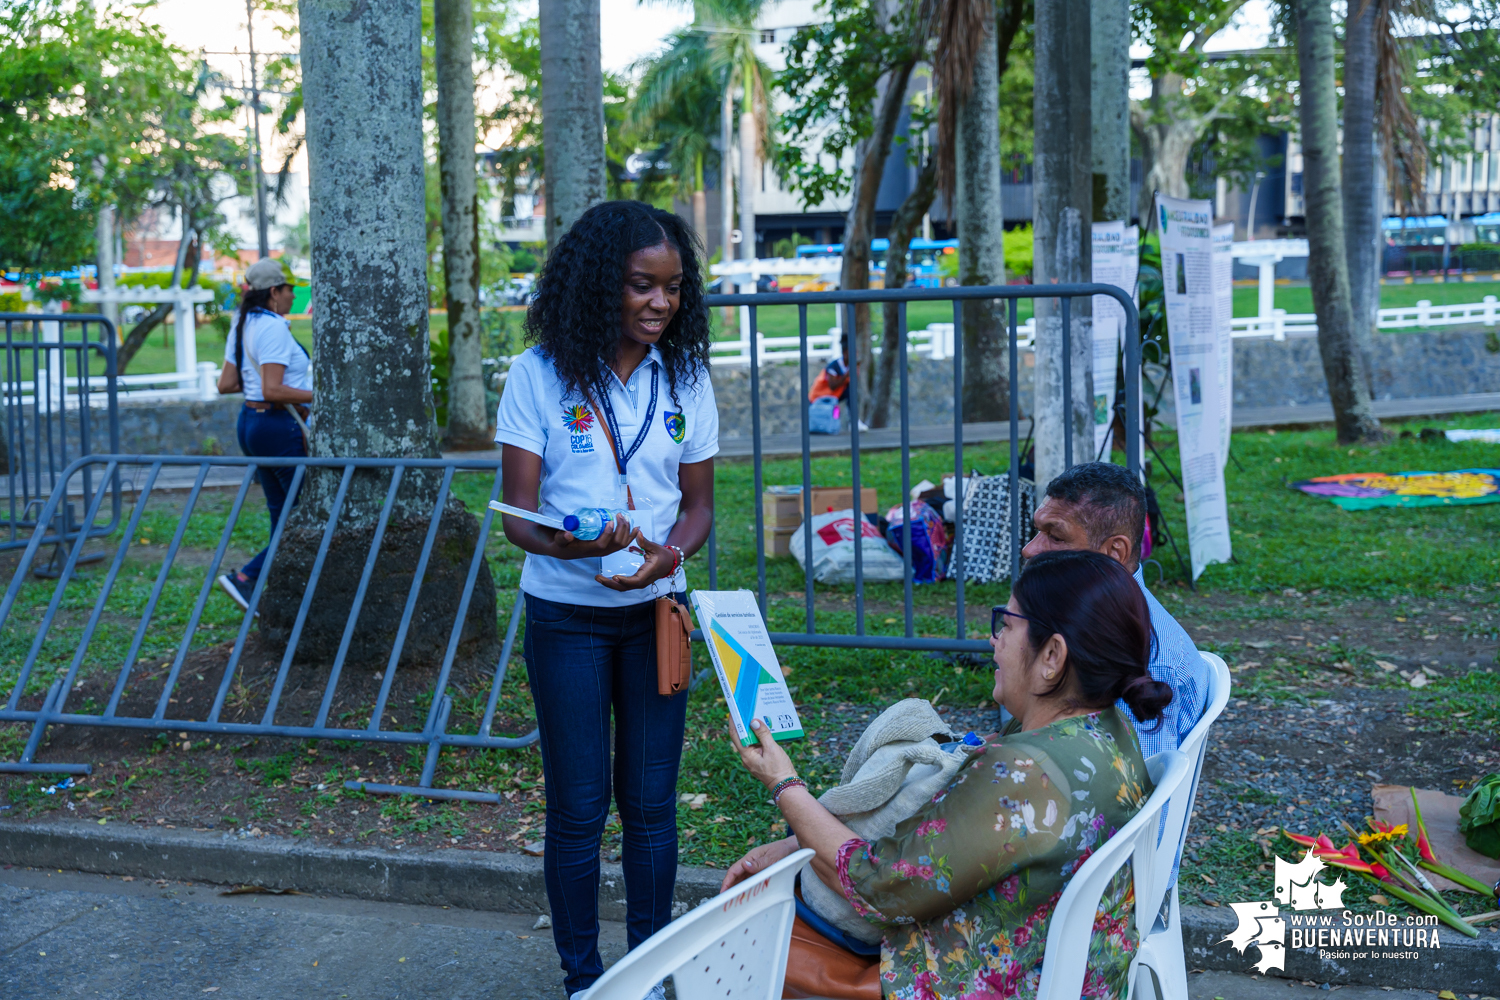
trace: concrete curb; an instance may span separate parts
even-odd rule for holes
[[[131,825],[39,824],[0,820],[0,864],[224,884],[248,884],[383,901],[522,913],[548,913],[541,859],[522,855],[458,850],[419,851],[327,848],[273,836],[250,838],[224,833],[139,828]],[[1287,948],[1285,977],[1319,982],[1492,993],[1500,978],[1500,934],[1488,929],[1472,940],[1442,927],[1438,949],[1421,949],[1414,958],[1326,958],[1315,948]],[[1223,940],[1238,924],[1230,909],[1187,906],[1182,911],[1188,968],[1250,974],[1259,954],[1238,954]],[[717,894],[723,874],[715,869],[682,866],[677,878],[674,911],[682,912]],[[600,919],[624,920],[623,877],[620,865],[604,864]],[[1357,952],[1361,949],[1325,948],[1324,953]]]
[[[244,884],[381,901],[522,913],[548,913],[541,859],[523,855],[463,850],[422,851],[328,848],[270,835],[248,839],[225,833],[146,829],[129,825],[39,824],[0,820],[0,864],[222,884]],[[684,912],[718,893],[723,874],[710,869],[682,867],[676,883],[674,913]],[[600,919],[618,921],[625,920],[624,880],[620,864],[604,864]]]
[[[1379,986],[1436,991],[1446,989],[1460,995],[1467,993],[1494,994],[1500,981],[1500,934],[1492,929],[1483,930],[1474,940],[1444,926],[1438,929],[1439,948],[1359,947],[1292,948],[1291,917],[1312,915],[1282,911],[1281,918],[1288,923],[1283,977],[1335,984]],[[1243,956],[1222,940],[1238,927],[1238,919],[1228,907],[1183,906],[1182,911],[1185,951],[1188,968],[1251,974],[1261,954],[1248,948]],[[1331,913],[1331,929],[1344,930],[1342,913]],[[1391,953],[1414,956],[1403,958],[1377,956]],[[1399,925],[1402,931],[1411,932],[1414,927]]]

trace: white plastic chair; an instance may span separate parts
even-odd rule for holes
[[[1191,779],[1182,786],[1181,794],[1174,798],[1167,810],[1165,828],[1158,847],[1157,873],[1162,881],[1159,888],[1153,890],[1152,898],[1161,900],[1175,863],[1180,857],[1202,773],[1209,728],[1224,710],[1231,692],[1232,680],[1225,661],[1217,654],[1199,651],[1211,670],[1206,709],[1179,749],[1187,758],[1192,768]],[[1188,1000],[1185,953],[1179,910],[1178,888],[1174,882],[1171,886],[1165,917],[1158,911],[1152,913],[1149,924],[1137,922],[1143,936],[1136,960],[1137,968],[1134,994],[1137,998],[1158,997],[1162,1000]],[[1154,977],[1146,974],[1148,968]]]
[[[1109,882],[1128,859],[1132,863],[1135,888],[1135,915],[1137,927],[1150,927],[1161,907],[1166,882],[1158,871],[1161,861],[1156,842],[1161,814],[1191,775],[1190,762],[1179,750],[1168,750],[1153,756],[1145,764],[1156,786],[1142,810],[1095,851],[1071,878],[1050,919],[1036,1000],[1077,1000],[1081,996],[1088,963],[1088,952],[1099,902]]]
[[[669,924],[616,963],[587,990],[575,996],[574,1000],[641,1000],[654,985],[672,975],[677,996],[697,1000],[781,1000],[795,912],[794,882],[799,871],[814,857],[815,851],[803,848],[758,875],[736,885]]]

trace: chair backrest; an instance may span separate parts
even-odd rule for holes
[[[794,884],[797,874],[816,854],[805,848],[704,903],[651,936],[612,967],[582,995],[589,1000],[640,1000],[655,984],[673,975],[677,996],[703,1000],[780,1000],[795,914]]]
[[[1178,749],[1187,758],[1190,768],[1190,776],[1165,810],[1157,849],[1160,859],[1156,871],[1160,884],[1151,888],[1151,895],[1163,895],[1170,886],[1172,873],[1180,857],[1189,824],[1206,753],[1206,738],[1210,728],[1224,710],[1231,693],[1231,676],[1225,661],[1217,654],[1199,651],[1209,668],[1209,685],[1204,712]]]
[[[1155,787],[1142,810],[1097,849],[1070,879],[1053,912],[1049,924],[1036,1000],[1077,1000],[1081,996],[1087,968],[1089,947],[1099,902],[1111,879],[1128,860],[1133,864],[1136,926],[1143,937],[1149,931],[1162,902],[1165,884],[1156,871],[1160,863],[1156,840],[1160,815],[1190,776],[1190,762],[1179,750],[1167,750],[1145,761]],[[1159,883],[1163,887],[1161,893],[1150,889]]]

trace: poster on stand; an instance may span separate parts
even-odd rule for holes
[[[1197,579],[1209,564],[1228,561],[1232,556],[1221,450],[1220,346],[1216,304],[1211,201],[1170,198],[1159,193],[1155,196],[1161,246],[1162,270],[1182,474],[1193,579]]]
[[[1233,351],[1232,328],[1233,304],[1233,262],[1232,251],[1234,224],[1228,223],[1213,227],[1213,282],[1215,302],[1215,327],[1219,341],[1218,376],[1220,408],[1220,451],[1219,458],[1221,469],[1227,464],[1231,444],[1233,383]]]
[[[1096,458],[1108,461],[1111,455],[1105,443],[1110,431],[1117,385],[1118,352],[1123,345],[1125,310],[1117,300],[1108,295],[1095,295],[1093,299],[1093,352],[1095,436],[1094,444]],[[1138,228],[1119,221],[1094,223],[1092,227],[1092,273],[1095,283],[1115,285],[1133,296],[1139,261]]]

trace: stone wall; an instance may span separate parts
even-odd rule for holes
[[[1380,333],[1375,337],[1374,397],[1382,400],[1500,392],[1500,356],[1495,331],[1481,330]],[[242,400],[237,395],[207,402],[120,403],[120,452],[130,454],[239,454],[235,426]],[[1315,336],[1290,336],[1284,341],[1239,338],[1234,345],[1234,403],[1237,408],[1292,406],[1326,403],[1328,398]],[[953,394],[951,362],[916,356],[908,360],[911,425],[919,426],[951,423]],[[799,432],[800,376],[795,362],[764,365],[760,371],[762,433],[767,434]],[[749,368],[721,365],[711,371],[724,439],[750,437]],[[1023,349],[1019,359],[1021,416],[1030,416],[1034,354]],[[101,425],[103,410],[92,410],[96,453],[107,450],[107,430]],[[77,454],[76,415],[70,412],[70,454]],[[1164,418],[1172,412],[1170,390],[1162,396]],[[810,365],[810,381],[818,370]]]
[[[908,402],[911,426],[947,424],[953,421],[953,370],[951,361],[935,361],[917,354],[908,360]],[[800,373],[798,363],[765,364],[760,370],[761,428],[763,434],[800,433]],[[752,431],[748,366],[719,365],[712,370],[712,379],[720,416],[720,438],[750,437]],[[1030,349],[1019,351],[1018,363],[1020,411],[1023,418],[1030,413],[1035,358]],[[899,382],[892,385],[892,426],[898,426]],[[809,386],[820,368],[809,362]]]

